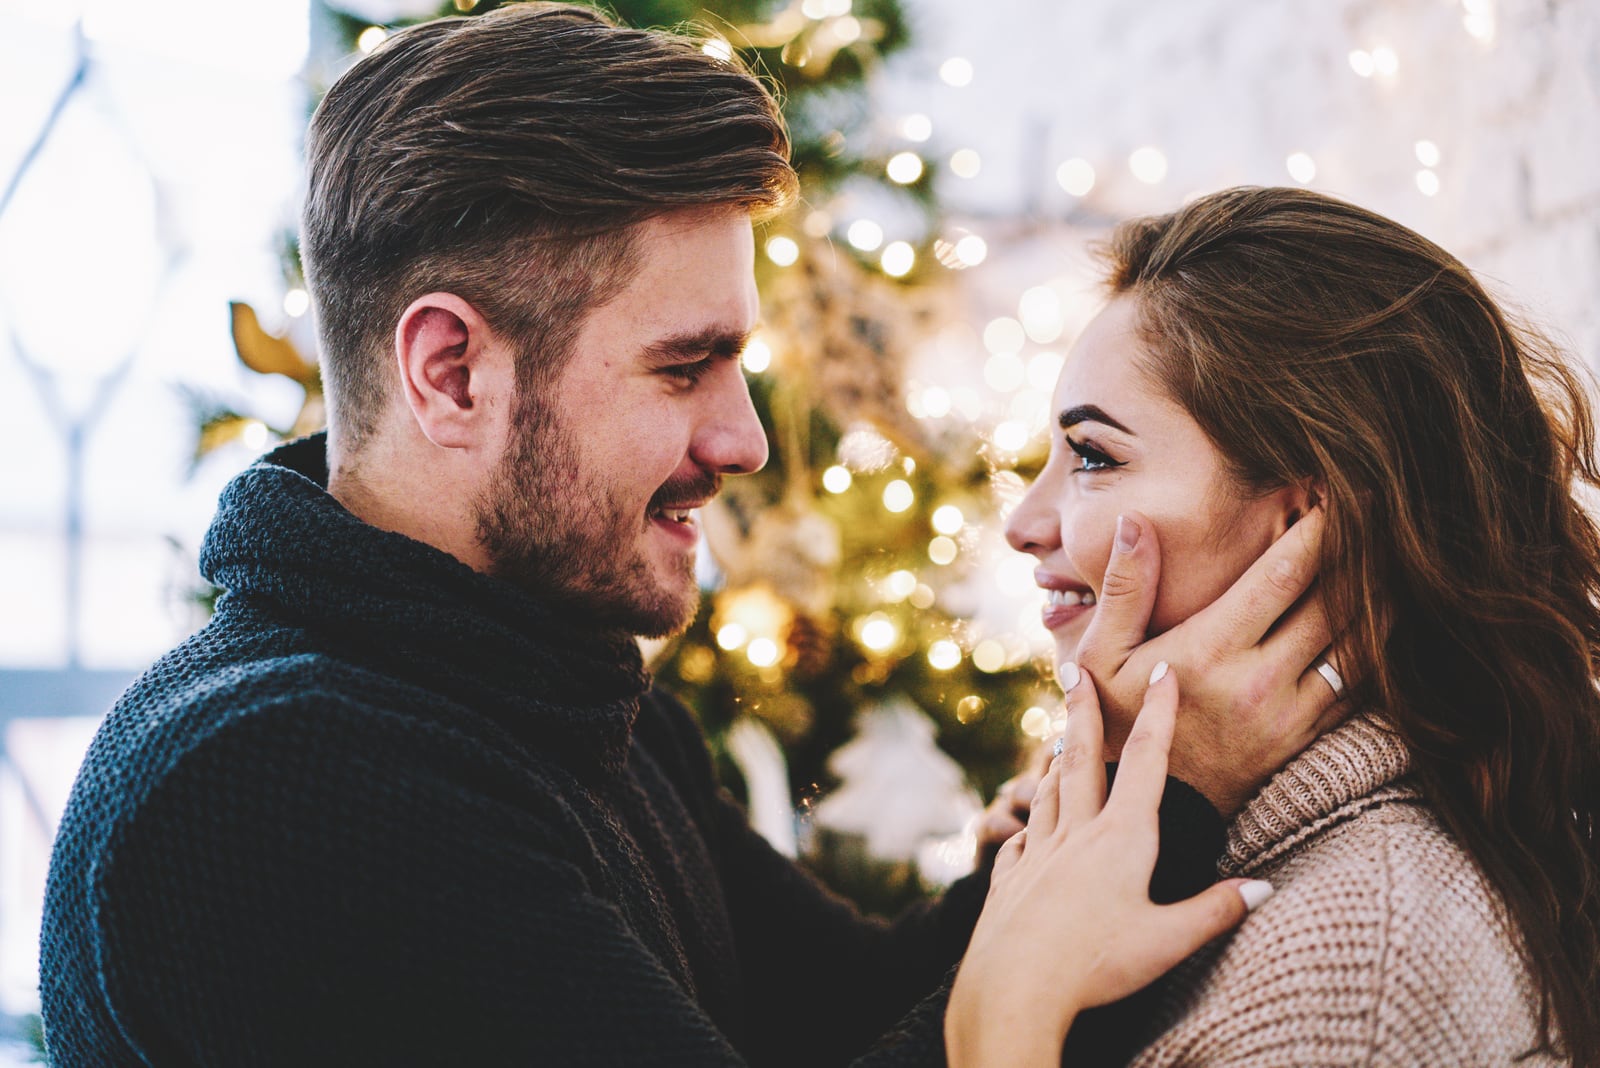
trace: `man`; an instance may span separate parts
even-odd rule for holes
[[[694,613],[695,514],[728,475],[758,470],[768,451],[738,364],[757,315],[750,222],[782,208],[796,192],[786,136],[772,100],[754,79],[681,38],[618,28],[586,9],[527,4],[403,31],[340,78],[312,120],[303,246],[321,331],[330,431],[276,450],[229,485],[201,555],[204,572],[226,591],[209,626],[157,663],[116,705],[85,760],[53,856],[42,948],[46,1037],[55,1064],[827,1064],[857,1056],[944,978],[963,950],[987,888],[982,872],[895,926],[866,922],[765,846],[716,787],[700,735],[684,708],[650,686],[633,637],[680,630]],[[1200,660],[1227,646],[1208,632],[1161,645],[1180,672],[1195,668],[1194,708],[1228,715],[1234,691],[1270,696],[1301,669],[1247,640],[1201,675]],[[1085,655],[1107,701],[1137,705],[1148,648],[1134,650],[1154,561],[1127,553],[1095,654]],[[1304,545],[1284,553],[1294,579],[1249,601],[1272,620],[1306,587]],[[1257,780],[1305,739],[1277,731],[1258,772],[1227,768],[1221,779]],[[938,1009],[901,1028],[901,1050],[938,1040]]]

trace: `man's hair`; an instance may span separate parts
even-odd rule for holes
[[[330,89],[312,119],[307,145],[309,181],[303,219],[303,256],[317,311],[331,428],[351,448],[373,432],[396,372],[390,355],[396,320],[413,299],[430,291],[449,291],[469,302],[518,352],[517,385],[525,390],[553,375],[563,363],[585,315],[628,283],[634,224],[685,207],[726,207],[766,218],[792,203],[797,188],[784,124],[771,93],[745,70],[686,36],[620,27],[592,9],[562,4],[516,3],[477,17],[445,18],[404,29],[349,69]]]

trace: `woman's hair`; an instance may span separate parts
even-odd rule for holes
[[[1599,488],[1594,422],[1582,379],[1544,336],[1510,321],[1461,262],[1391,219],[1299,189],[1240,188],[1202,197],[1176,213],[1125,223],[1104,247],[1112,293],[1135,299],[1147,374],[1198,421],[1246,492],[1309,484],[1325,503],[1327,522],[1318,588],[1338,632],[1337,657],[1355,706],[1377,709],[1411,750],[1415,775],[1442,820],[1498,887],[1518,928],[1540,996],[1542,1040],[1584,1067],[1600,1064],[1600,885],[1595,821],[1600,812],[1600,533],[1577,495]]]

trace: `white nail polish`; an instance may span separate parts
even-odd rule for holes
[[[1274,889],[1270,883],[1262,880],[1252,880],[1239,885],[1238,889],[1248,911],[1253,911],[1273,895]]]
[[[1149,680],[1149,684],[1153,685],[1165,677],[1168,672],[1168,662],[1162,661],[1156,665],[1151,674]]]
[[[1080,669],[1074,661],[1064,661],[1058,667],[1058,679],[1063,692],[1069,692],[1075,688],[1080,680],[1081,676]]]

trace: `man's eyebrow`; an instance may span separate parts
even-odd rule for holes
[[[1092,421],[1100,423],[1130,434],[1136,433],[1112,417],[1099,407],[1092,405],[1078,405],[1065,409],[1059,414],[1058,421],[1060,428],[1064,430],[1083,422]]]
[[[751,331],[736,332],[714,327],[702,331],[671,335],[655,340],[644,347],[643,354],[650,363],[669,364],[712,355],[736,356],[742,352],[751,335]]]

